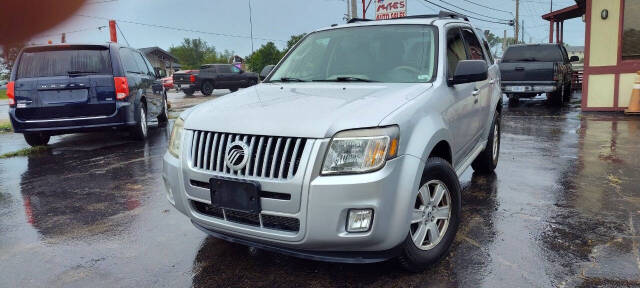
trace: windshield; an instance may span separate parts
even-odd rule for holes
[[[422,83],[431,81],[434,73],[436,47],[435,30],[432,26],[420,25],[388,25],[384,26],[365,26],[345,28],[317,32],[306,37],[288,57],[284,59],[280,66],[270,77],[269,82],[341,81],[355,81],[401,83]]]
[[[72,74],[112,74],[109,52],[108,48],[79,46],[77,47],[72,46],[70,47],[55,47],[43,49],[25,50],[20,59],[16,78],[50,77],[53,76],[66,76]]]
[[[553,45],[532,45],[528,46],[517,46],[509,47],[504,54],[502,63],[517,62],[528,62],[532,61],[547,62],[555,62],[564,61],[560,50],[557,46]]]

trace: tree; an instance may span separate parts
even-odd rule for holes
[[[233,51],[226,50],[222,53],[218,53],[215,47],[209,44],[205,41],[199,38],[195,39],[191,39],[185,38],[180,46],[172,47],[168,51],[177,58],[179,63],[186,69],[197,69],[204,64],[229,63],[229,59],[234,55]]]
[[[9,78],[9,75],[20,50],[27,45],[24,43],[15,43],[11,44],[8,44],[0,46],[0,80],[5,80]]]
[[[283,51],[283,56],[294,46],[303,38],[306,36],[306,33],[301,33],[303,34],[296,35],[292,35],[288,41],[287,42],[287,46]]]
[[[260,48],[250,55],[245,58],[245,61],[250,71],[260,72],[265,66],[278,63],[284,54],[279,50],[273,42],[268,42],[260,47]]]

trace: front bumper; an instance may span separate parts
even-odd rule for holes
[[[15,133],[45,132],[49,134],[63,134],[97,130],[114,127],[127,126],[131,126],[136,124],[133,107],[131,103],[127,102],[118,102],[115,112],[111,115],[88,117],[83,117],[56,119],[30,120],[28,121],[19,119],[16,115],[16,108],[10,108],[9,113],[10,119]]]
[[[166,152],[164,158],[163,176],[168,200],[181,212],[189,217],[196,226],[215,236],[226,240],[239,242],[244,241],[246,245],[272,247],[283,250],[278,252],[313,259],[324,255],[330,258],[318,260],[345,262],[351,261],[335,259],[363,258],[362,262],[375,262],[390,258],[395,250],[405,239],[409,232],[410,211],[419,183],[421,168],[423,164],[419,158],[407,155],[400,156],[387,162],[384,168],[376,172],[356,175],[328,176],[319,176],[320,167],[328,139],[315,142],[310,158],[315,160],[307,161],[302,184],[302,192],[299,211],[262,211],[267,213],[297,218],[301,224],[299,230],[294,232],[283,232],[226,221],[199,213],[191,203],[195,200],[185,190],[185,178],[188,173],[183,173],[185,163]],[[359,209],[374,209],[374,214],[371,228],[368,232],[354,233],[345,232],[348,210],[354,208]],[[381,252],[371,254],[366,252]]]

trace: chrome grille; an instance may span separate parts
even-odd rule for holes
[[[270,136],[248,135],[202,131],[193,131],[191,158],[193,167],[198,169],[225,174],[237,176],[278,179],[289,179],[296,175],[307,140],[303,138]],[[243,141],[249,148],[249,157],[244,168],[234,171],[225,165],[226,147],[235,141]]]

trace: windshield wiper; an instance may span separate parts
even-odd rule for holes
[[[301,78],[289,77],[282,77],[279,79],[272,80],[269,82],[303,82],[307,82],[307,80],[299,79]]]
[[[363,78],[347,76],[340,76],[342,77],[337,77],[333,79],[313,80],[315,82],[378,82],[380,81],[371,80]]]

